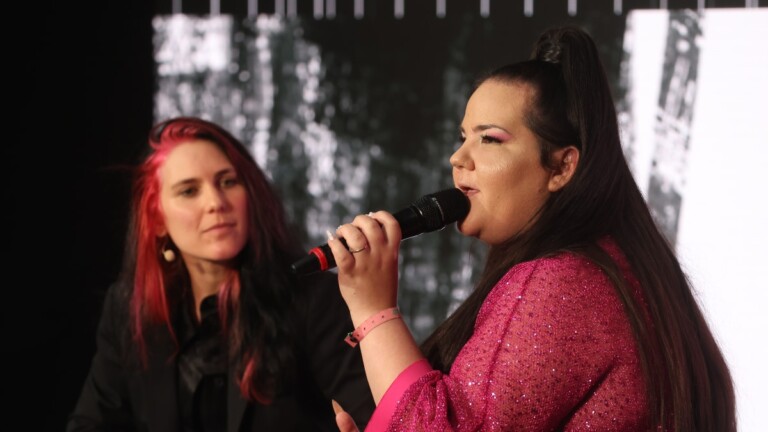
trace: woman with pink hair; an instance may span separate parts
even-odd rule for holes
[[[280,199],[245,147],[225,129],[203,119],[182,117],[158,123],[149,134],[149,154],[139,168],[134,184],[132,214],[121,277],[108,291],[98,327],[96,352],[76,406],[69,418],[67,431],[107,431],[130,430],[165,431],[303,431],[336,429],[331,402],[332,398],[348,406],[358,426],[364,427],[374,407],[359,353],[349,351],[343,339],[351,325],[334,274],[313,275],[311,279],[294,277],[289,265],[304,254],[288,228]]]

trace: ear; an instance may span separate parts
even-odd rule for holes
[[[168,232],[164,224],[160,223],[156,226],[155,230],[155,234],[158,238],[167,236]]]
[[[561,189],[570,181],[574,174],[579,163],[580,151],[574,146],[568,146],[554,151],[552,155],[555,168],[552,170],[548,184],[548,191],[555,192]]]

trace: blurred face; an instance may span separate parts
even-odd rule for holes
[[[222,151],[212,143],[201,139],[180,144],[171,151],[159,172],[161,184],[160,202],[164,217],[164,228],[160,234],[168,234],[180,251],[183,258],[188,267],[203,261],[220,263],[232,259],[243,249],[248,237],[247,212],[247,196],[245,188],[231,163]]]
[[[461,189],[470,199],[470,212],[458,226],[462,234],[476,237],[490,245],[498,244],[525,230],[533,221],[538,211],[549,196],[551,170],[542,166],[540,159],[540,147],[534,134],[524,124],[523,117],[529,96],[529,87],[519,84],[511,84],[490,80],[482,84],[473,94],[468,101],[461,127],[462,145],[450,158],[455,186]]]

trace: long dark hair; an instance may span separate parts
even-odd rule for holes
[[[624,159],[614,103],[603,65],[593,40],[582,30],[572,26],[547,30],[535,44],[531,59],[499,68],[482,79],[526,85],[535,92],[524,120],[540,141],[542,165],[549,166],[552,150],[574,144],[580,151],[579,164],[571,180],[564,188],[550,196],[530,229],[489,250],[486,265],[475,289],[465,302],[422,344],[422,349],[434,367],[447,372],[461,349],[471,336],[480,307],[495,284],[514,264],[564,251],[570,251],[591,259],[606,272],[623,302],[637,341],[647,385],[651,424],[680,431],[736,431],[734,390],[728,367],[693,295],[690,285],[672,249],[657,227]],[[613,261],[596,243],[603,236],[610,236],[624,252],[641,286],[643,300],[636,298]]]
[[[146,361],[146,332],[164,326],[175,341],[172,323],[173,314],[188,295],[190,288],[187,271],[181,259],[168,263],[162,257],[162,250],[176,248],[169,237],[158,237],[156,228],[162,221],[162,210],[159,201],[160,184],[158,171],[163,165],[170,151],[180,144],[194,140],[206,140],[216,145],[230,161],[246,189],[249,224],[249,239],[239,255],[228,279],[219,290],[219,313],[226,333],[231,358],[237,366],[241,391],[246,398],[263,402],[269,401],[281,385],[288,385],[295,360],[291,346],[293,333],[286,312],[290,302],[292,277],[288,271],[290,263],[301,255],[299,244],[290,234],[281,201],[264,174],[242,143],[220,126],[199,118],[179,117],[156,124],[150,132],[148,154],[137,171],[132,192],[133,203],[122,274],[125,285],[131,287],[131,332],[142,360]]]

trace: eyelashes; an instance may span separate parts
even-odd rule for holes
[[[495,144],[500,143],[503,141],[501,139],[492,135],[485,133],[481,133],[480,137],[480,141],[481,143],[490,144]]]
[[[504,139],[484,132],[479,135],[479,142],[483,144],[498,144],[504,142]],[[464,143],[468,137],[462,133],[459,138],[459,143]]]

